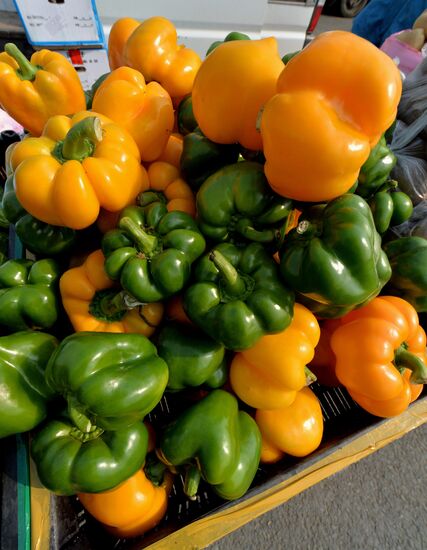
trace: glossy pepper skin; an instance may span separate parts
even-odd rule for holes
[[[58,344],[57,339],[46,333],[27,331],[23,331],[0,337],[0,385],[2,389],[2,398],[0,402],[0,438],[30,430],[36,426],[47,416],[47,403],[55,395],[45,381],[45,369],[49,359]]]
[[[189,387],[196,387],[203,384],[212,388],[217,388],[223,385],[227,379],[227,373],[224,347],[196,328],[182,323],[168,323],[163,326],[158,335],[156,342],[159,356],[163,358],[168,365],[169,377],[167,389],[172,390],[179,390]]]
[[[137,202],[140,206],[145,206],[158,200],[165,202],[168,211],[180,211],[185,212],[195,218],[196,210],[196,201],[195,196],[191,188],[181,175],[179,169],[171,163],[162,161],[157,161],[150,164],[147,171],[149,182],[149,190],[146,191],[139,195]]]
[[[26,138],[13,149],[11,156],[11,164],[14,171],[14,185],[17,197],[23,208],[39,220],[52,225],[69,227],[73,229],[83,229],[95,222],[101,207],[111,211],[118,211],[131,203],[141,189],[144,175],[137,146],[128,132],[101,115],[93,112],[81,112],[71,118],[60,116],[51,118],[46,125],[40,138]]]
[[[248,489],[254,478],[259,462],[261,439],[255,421],[246,413],[239,410],[236,398],[223,390],[214,390],[208,396],[189,408],[167,427],[162,437],[158,451],[158,456],[167,465],[187,467],[184,491],[191,498],[195,497],[200,476],[224,499],[231,500],[241,497]]]
[[[13,181],[13,174],[6,179],[4,193],[2,199],[2,206],[3,212],[8,221],[13,224],[16,234],[27,249],[35,254],[48,257],[63,253],[71,248],[74,244],[76,240],[76,231],[71,228],[51,225],[45,223],[37,219],[26,211],[18,200],[16,194]]]
[[[156,302],[179,292],[187,282],[190,276],[191,265],[205,250],[205,241],[192,217],[182,211],[168,212],[164,202],[156,201],[144,207],[129,207],[123,210],[119,218],[118,229],[106,233],[102,240],[102,248],[106,258],[104,271],[114,280],[120,280],[121,286],[141,302]]]
[[[237,351],[250,348],[264,335],[282,331],[290,324],[293,312],[294,295],[281,283],[277,265],[260,243],[251,243],[244,248],[238,248],[230,243],[221,243],[200,259],[193,272],[193,282],[184,293],[184,308],[190,319],[216,341],[221,343],[228,349]]]
[[[400,297],[409,302],[419,312],[427,312],[427,240],[421,237],[413,236],[409,237],[405,237],[386,243],[383,248],[389,260],[392,270],[392,276],[386,289],[387,293]]]
[[[381,234],[385,233],[390,226],[400,225],[411,217],[413,210],[413,205],[409,196],[402,192],[397,190],[397,182],[393,181],[389,181],[379,188],[375,194],[369,199],[368,203],[371,209],[377,231]]]
[[[96,250],[89,255],[82,265],[68,270],[61,276],[59,287],[64,308],[76,332],[86,331],[126,333],[138,333],[148,337],[152,335],[160,323],[163,315],[163,304],[156,302],[149,304],[134,303],[134,299],[116,287],[114,283],[106,274],[104,268],[105,259],[101,250]]]
[[[341,383],[346,387],[352,397],[362,408],[379,417],[391,417],[401,413],[418,397],[427,381],[427,362],[426,335],[420,325],[416,310],[407,302],[401,298],[390,296],[382,296],[376,298],[364,307],[350,313],[341,320],[341,325],[332,335],[331,346],[336,358],[336,374]]]
[[[122,60],[121,64],[131,67],[141,72],[147,82],[156,81],[167,91],[172,98],[180,98],[191,92],[194,79],[201,63],[199,55],[191,49],[179,44],[176,29],[172,22],[163,17],[151,17],[139,24],[128,37],[121,55]],[[123,37],[133,26],[130,20],[124,27]],[[120,18],[112,27],[113,33],[115,25],[120,25]]]
[[[136,19],[124,17],[126,18],[121,18],[115,21],[110,30],[108,45],[108,56],[110,69],[114,70],[124,65],[123,55],[126,43],[128,39],[133,32],[140,24]]]
[[[251,150],[262,150],[263,146],[261,135],[257,129],[257,119],[261,108],[276,92],[276,82],[284,66],[279,54],[276,38],[269,37],[258,40],[236,40],[223,43],[214,49],[203,62],[196,76],[192,92],[193,112],[201,130],[208,139],[220,144],[232,144],[237,142]]]
[[[86,432],[82,431],[77,427],[66,417],[49,420],[35,435],[30,448],[32,457],[36,465],[38,475],[44,486],[54,493],[61,495],[72,495],[78,492],[86,492],[95,493],[113,488],[127,479],[140,469],[145,459],[148,442],[148,432],[143,422],[137,422],[129,427],[125,427],[115,431],[104,431],[98,427]]]
[[[142,334],[118,334],[91,332],[79,332],[66,337],[52,356],[46,370],[46,379],[50,387],[63,396],[68,402],[68,411],[72,420],[82,432],[89,432],[93,426],[107,430],[119,430],[143,419],[160,401],[168,381],[168,369],[164,360],[158,357],[156,347]]]
[[[261,463],[268,463],[278,462],[285,454],[298,457],[304,457],[316,450],[321,442],[323,434],[323,417],[321,408],[318,400],[314,393],[308,387],[300,390],[291,404],[284,408],[272,410],[256,410],[255,419],[262,435]]]
[[[168,93],[156,82],[146,83],[143,75],[136,70],[128,67],[120,67],[109,74],[101,84],[95,93],[92,104],[93,110],[106,116],[116,123],[123,127],[130,133],[138,147],[143,162],[152,162],[158,158],[165,146],[174,124],[174,116],[172,102]]]
[[[7,113],[29,131],[33,136],[39,136],[42,132],[45,124],[50,117],[56,115],[70,115],[86,109],[86,105],[84,92],[78,74],[70,62],[60,53],[44,49],[34,53],[29,62],[14,44],[8,43],[5,47],[5,51],[0,54],[0,104]]]
[[[319,317],[330,318],[339,317],[375,297],[391,277],[391,269],[387,257],[381,248],[381,239],[376,230],[369,206],[362,198],[352,194],[345,194],[325,205],[318,205],[308,210],[301,216],[298,226],[287,235],[280,253],[280,270],[283,281],[296,292],[297,300],[305,305]]]
[[[347,192],[357,179],[360,169],[369,156],[370,151],[395,118],[402,87],[400,73],[392,60],[369,42],[349,32],[333,31],[318,36],[305,48],[288,62],[278,78],[276,94],[264,105],[260,127],[264,154],[266,159],[265,174],[273,190],[286,197],[300,201],[313,202],[330,200]]]
[[[318,342],[320,335],[320,329],[315,317],[308,309],[296,303],[291,324],[283,331],[277,334],[263,336],[252,347],[237,354],[233,357],[230,368],[230,382],[233,390],[240,399],[252,407],[259,409],[278,409],[289,406],[295,399],[300,390],[314,380],[306,370],[306,366],[312,359],[314,355],[314,349]]]
[[[21,259],[7,261],[0,266],[0,324],[14,331],[30,329],[46,329],[52,327],[57,320],[58,314],[57,284],[60,276],[60,270],[58,264],[52,259],[43,259],[35,262],[31,260]]]
[[[389,178],[389,176],[396,163],[396,157],[386,144],[385,136],[381,136],[380,140],[372,149],[368,158],[362,166],[358,176],[358,181],[357,194],[365,198],[367,198],[377,191]]]
[[[283,198],[272,192],[265,177],[262,165],[254,162],[242,161],[223,168],[212,175],[203,183],[197,194],[197,211],[199,227],[205,236],[215,242],[226,241],[232,239],[265,243],[274,243],[279,237],[281,227],[285,225],[293,206],[292,201]]]
[[[193,131],[184,136],[182,153],[180,159],[180,168],[184,177],[193,189],[198,189],[209,176],[225,166],[237,162],[239,152],[239,148],[235,144],[225,145],[216,143],[207,138],[202,132],[198,126]]]
[[[143,469],[139,469],[135,474],[116,487],[105,492],[95,493],[78,493],[79,500],[87,511],[107,528],[110,533],[118,537],[131,537],[140,536],[157,525],[166,513],[168,505],[168,496],[171,484],[171,477],[167,475],[161,485],[156,485],[148,478]]]

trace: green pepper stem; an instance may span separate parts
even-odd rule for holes
[[[36,74],[40,68],[32,64],[19,49],[15,44],[11,43],[7,43],[4,48],[5,52],[9,55],[18,63],[19,67],[17,71],[18,76],[23,80],[34,81]]]
[[[250,220],[241,218],[235,225],[235,230],[247,239],[256,242],[266,243],[274,241],[275,236],[275,231],[270,229],[270,230],[267,229],[260,232],[250,225]]]
[[[124,292],[111,289],[106,289],[97,291],[94,296],[89,305],[89,313],[97,319],[108,322],[116,322],[121,321],[128,310],[130,309],[127,305],[125,299]]]
[[[98,429],[92,423],[88,417],[83,413],[81,411],[76,403],[75,399],[69,397],[68,404],[68,413],[72,421],[81,433],[90,433]]]
[[[217,250],[212,250],[209,255],[209,260],[211,260],[219,271],[227,291],[230,295],[240,295],[245,292],[246,288],[244,280],[240,277],[238,272],[232,264]]]
[[[373,195],[374,195],[379,192],[386,192],[392,189],[397,189],[398,185],[398,182],[395,180],[388,180],[377,190],[374,191]]]
[[[149,190],[151,191],[145,191],[139,194],[136,201],[139,206],[146,206],[155,202],[161,202],[166,204],[167,200],[163,192],[159,191],[155,191]]]
[[[135,222],[130,218],[125,216],[120,220],[119,225],[120,228],[125,231],[141,251],[148,255],[149,255],[155,250],[158,245],[158,239],[154,235],[150,235],[144,230]]]
[[[199,469],[194,465],[190,465],[186,470],[184,486],[184,492],[188,498],[192,500],[196,500],[197,494],[198,489],[201,478],[201,474]]]
[[[317,378],[315,374],[306,366],[305,365],[304,371],[305,369],[306,382],[306,386],[308,386],[314,382],[318,381],[317,380]]]
[[[409,369],[413,372],[410,377],[410,382],[413,384],[427,384],[427,367],[425,363],[418,357],[406,349],[404,345],[402,344],[395,353],[395,359],[394,361],[397,368],[404,368]]]
[[[165,472],[167,468],[165,464],[154,458],[148,458],[144,467],[144,471],[147,477],[153,484],[158,486],[162,484],[164,477]]]
[[[93,154],[96,144],[102,140],[102,128],[100,119],[97,117],[87,117],[71,127],[62,143],[61,153],[64,159],[82,161]]]

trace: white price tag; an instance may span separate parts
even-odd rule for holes
[[[103,49],[93,49],[79,50],[74,50],[58,51],[70,61],[78,73],[84,90],[89,90],[94,82],[102,75],[110,71],[109,67],[107,50]]]
[[[98,17],[95,0],[14,0],[19,15],[21,19],[30,43],[36,46],[64,46],[69,45],[102,46],[104,42],[104,36],[101,23]]]

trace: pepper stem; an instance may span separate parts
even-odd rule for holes
[[[198,489],[201,478],[201,474],[199,469],[195,465],[191,465],[187,468],[186,472],[184,486],[184,492],[188,498],[192,500],[196,500],[197,494]]]
[[[154,485],[158,486],[162,484],[164,478],[165,472],[167,469],[166,465],[152,456],[147,456],[146,463],[144,467],[144,471],[146,476]]]
[[[97,291],[89,305],[89,313],[97,319],[109,322],[117,322],[122,320],[128,309],[123,292],[116,292],[118,290],[106,289]]]
[[[233,295],[242,295],[246,290],[245,281],[241,277],[233,265],[217,250],[212,250],[209,255],[209,258],[214,264],[220,273],[227,292]]]
[[[406,349],[404,344],[402,344],[395,353],[395,358],[394,362],[397,368],[404,368],[409,369],[413,372],[410,377],[410,382],[413,384],[427,384],[427,367],[425,363],[417,356]]]
[[[235,230],[247,239],[255,242],[268,243],[273,241],[275,237],[275,230],[268,229],[261,231],[257,230],[250,225],[250,220],[241,218],[235,225]]]
[[[72,421],[81,433],[90,433],[96,430],[98,428],[93,425],[89,418],[83,413],[81,411],[74,398],[70,398],[68,401],[68,413]]]
[[[395,180],[388,180],[378,189],[374,191],[373,195],[374,195],[379,192],[384,192],[388,191],[392,189],[396,189],[398,186],[398,182]]]
[[[62,141],[61,153],[64,159],[82,161],[93,154],[96,144],[102,140],[102,131],[101,122],[98,117],[87,117],[76,124],[69,130],[63,142]]]
[[[158,245],[158,239],[154,235],[150,235],[145,231],[135,222],[130,218],[125,216],[121,219],[119,223],[119,227],[124,230],[142,252],[149,255],[155,250]]]
[[[306,366],[305,365],[304,371],[305,369],[306,382],[306,386],[308,386],[313,383],[317,381],[317,378],[315,374]]]
[[[10,56],[18,63],[19,67],[17,71],[18,76],[23,80],[34,81],[36,74],[40,68],[32,64],[19,49],[15,44],[11,43],[7,43],[4,48],[4,51]]]
[[[161,191],[156,191],[148,190],[150,191],[145,191],[139,194],[137,198],[137,204],[140,206],[146,206],[155,202],[161,202],[166,204],[167,200],[163,192]]]

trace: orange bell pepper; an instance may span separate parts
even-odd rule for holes
[[[233,390],[240,399],[252,407],[259,409],[279,409],[289,406],[295,399],[299,390],[315,379],[304,367],[312,360],[320,335],[320,329],[315,317],[309,310],[296,302],[294,309],[293,319],[289,327],[280,333],[264,336],[252,347],[234,355],[230,368],[230,382]]]
[[[427,363],[426,334],[419,325],[418,314],[411,304],[400,298],[388,296],[382,296],[374,299],[365,306],[352,312],[341,318],[341,326],[336,329],[331,338],[331,347],[336,357],[336,376],[347,389],[354,400],[363,408],[372,414],[382,417],[396,416],[402,412],[418,397],[427,381]]]
[[[126,65],[135,69],[142,73],[147,82],[156,81],[166,90],[172,98],[180,98],[191,92],[195,76],[201,63],[201,59],[196,52],[177,43],[177,34],[176,29],[172,22],[163,17],[152,17],[137,25],[127,38],[121,56],[119,52],[120,45],[134,24],[129,19],[125,25],[120,18],[113,25],[111,31],[112,37],[111,42],[114,48],[114,66],[117,61],[122,65]]]
[[[332,387],[338,386],[340,383],[335,373],[335,367],[336,359],[330,345],[330,340],[333,333],[340,324],[340,319],[332,319],[328,320],[320,321],[320,339],[315,349],[314,358],[308,365],[309,369],[314,373],[317,378],[317,380],[320,384]]]
[[[5,44],[5,52],[0,53],[0,106],[13,118],[28,130],[35,137],[40,135],[47,120],[52,116],[61,114],[68,115],[84,110],[86,106],[85,95],[78,74],[70,62],[60,53],[44,49],[34,53],[29,62],[14,44]]]
[[[138,149],[133,139],[127,131],[110,121],[107,117],[91,112],[81,112],[69,118],[61,114],[48,120],[41,137],[24,139],[12,150],[11,163],[14,170],[14,184],[18,200],[26,210],[36,218],[49,224],[69,227],[75,229],[82,229],[92,224],[97,218],[101,206],[110,211],[118,211],[132,202],[143,185],[144,174]]]
[[[109,66],[112,71],[124,65],[123,53],[125,48],[126,43],[130,36],[140,23],[136,19],[124,17],[117,20],[115,22],[112,26],[110,31],[108,43],[108,52]]]
[[[277,93],[266,104],[262,114],[260,127],[266,160],[265,173],[271,187],[279,194],[296,200],[312,202],[330,200],[348,191],[356,181],[361,167],[369,155],[371,149],[395,119],[402,87],[400,74],[394,62],[384,53],[367,41],[351,33],[343,31],[331,31],[317,37],[285,66],[277,81]]]
[[[259,40],[240,40],[225,42],[213,50],[202,63],[194,82],[192,94],[193,111],[200,128],[205,136],[216,143],[227,144],[238,142],[243,146],[252,150],[262,150],[262,139],[257,127],[258,114],[265,102],[276,93],[276,82],[284,66],[279,54],[276,38],[270,37]]]
[[[169,137],[165,148],[157,160],[169,163],[179,169],[180,167],[180,159],[182,154],[183,148],[183,136],[178,133],[172,133]]]
[[[81,266],[71,268],[64,273],[60,280],[60,291],[64,308],[76,332],[85,331],[127,333],[139,333],[148,337],[152,335],[161,321],[164,307],[162,303],[154,303],[139,305],[131,309],[126,306],[125,298],[104,271],[104,256],[101,250],[96,250],[89,255]]]
[[[149,187],[155,193],[143,193],[144,200],[137,201],[143,206],[148,203],[151,199],[160,199],[165,201],[168,211],[183,211],[194,217],[196,213],[196,206],[194,193],[190,187],[180,176],[180,171],[174,165],[161,161],[151,163],[147,170],[149,181]]]
[[[158,486],[154,485],[147,477],[142,468],[119,486],[108,491],[97,493],[79,493],[78,497],[83,506],[92,516],[103,524],[115,537],[135,537],[143,534],[157,525],[166,514],[168,503],[168,497],[172,484],[172,478],[170,474],[166,473],[162,484]]]
[[[169,94],[156,82],[145,83],[144,77],[137,71],[128,67],[120,67],[109,74],[97,90],[93,98],[92,107],[94,111],[103,114],[129,131],[138,146],[142,161],[147,162],[153,161],[159,157],[166,145],[174,123],[174,111]]]
[[[298,392],[292,404],[284,408],[272,410],[256,410],[255,419],[262,434],[261,462],[266,463],[277,462],[286,454],[298,457],[306,456],[314,451],[320,445],[323,434],[323,415],[318,399],[310,389],[307,387]]]

